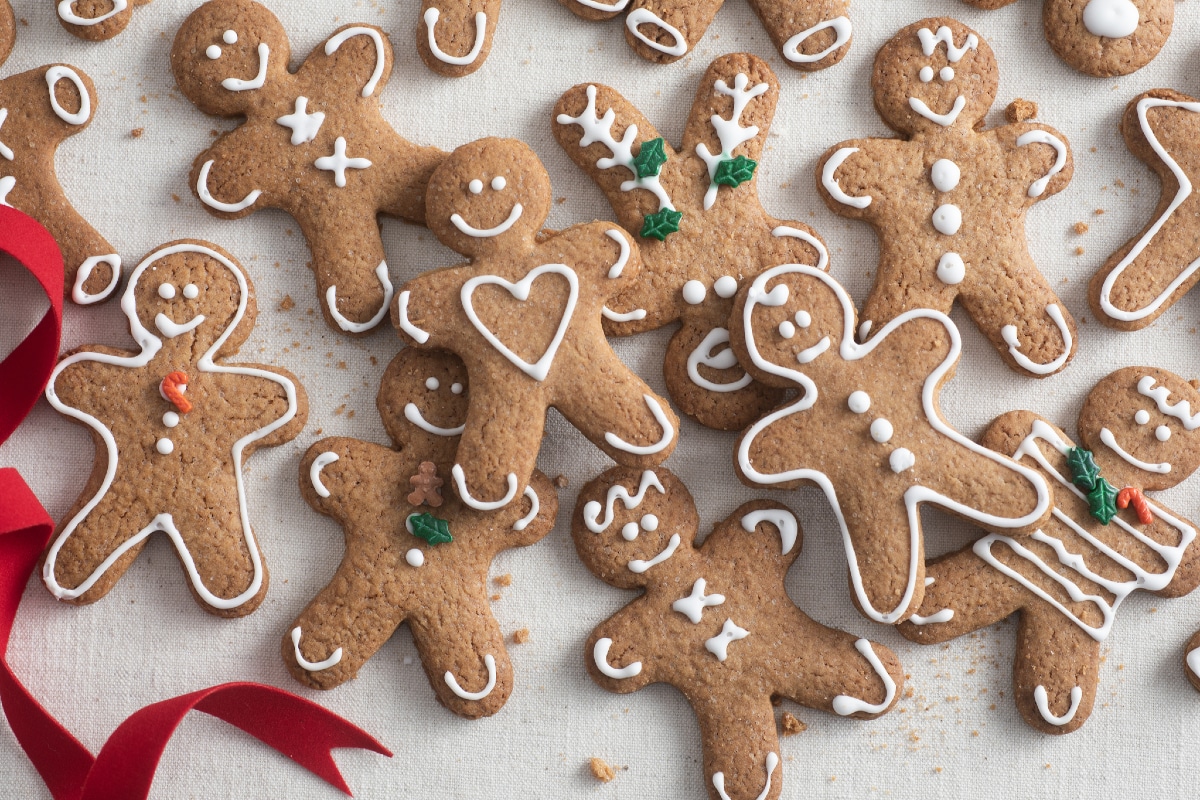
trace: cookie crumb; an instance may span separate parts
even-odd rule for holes
[[[590,770],[593,776],[602,783],[607,783],[613,780],[616,774],[613,768],[604,760],[597,757],[590,758]]]
[[[567,197],[563,196],[556,198],[555,202],[559,205],[566,203],[567,199]]]
[[[515,630],[512,636],[512,639],[515,644],[523,644],[529,641],[530,637],[529,629],[525,628]]]
[[[1087,233],[1089,229],[1089,227],[1087,223],[1081,221],[1074,223],[1073,229],[1075,234],[1080,235]]]
[[[1103,215],[1106,211],[1104,209],[1096,209],[1093,213],[1097,216]]]
[[[131,129],[130,135],[134,138],[141,138],[146,130],[142,127]]]
[[[1027,121],[1036,117],[1038,112],[1037,103],[1018,98],[1011,102],[1007,107],[1005,111],[1005,118],[1010,123],[1019,123]]]
[[[1192,379],[1187,382],[1195,389],[1200,390],[1200,380]]]
[[[798,719],[792,713],[784,711],[781,721],[782,734],[785,736],[793,736],[803,732],[807,729],[807,725]]]
[[[505,574],[495,578],[494,583],[499,586],[512,586],[513,578],[511,574]]]
[[[1074,252],[1076,256],[1080,256],[1084,254],[1085,251],[1083,247],[1079,246],[1077,247],[1076,247]]]
[[[1125,188],[1125,186],[1124,182],[1120,179],[1115,179],[1114,181],[1114,185],[1118,188]]]
[[[564,474],[560,474],[555,477],[553,481],[554,485],[558,488],[566,488],[569,484],[569,480]]]
[[[295,302],[290,295],[286,295],[279,304],[278,309],[283,312],[292,310],[295,306]]]
[[[497,593],[490,596],[490,600],[493,601],[498,601],[502,598],[501,594]]]
[[[181,198],[178,194],[172,193],[171,197],[172,197],[173,201],[177,203],[181,202]]]

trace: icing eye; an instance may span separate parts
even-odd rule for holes
[[[1150,418],[1149,412],[1143,409],[1136,412],[1134,417],[1136,424],[1143,425],[1147,424]]]
[[[199,288],[194,284],[187,284],[183,289],[183,296],[187,299],[196,299],[199,294]]]
[[[235,44],[238,40],[238,34],[233,30],[228,30],[223,33],[222,39],[225,43],[230,45]]]
[[[481,180],[477,179],[472,179],[469,184],[468,187],[471,193],[478,195],[483,191],[483,184]]]
[[[921,82],[928,83],[933,80],[933,69],[929,66],[925,66],[920,70],[919,75]]]
[[[161,298],[168,300],[173,299],[176,295],[176,289],[171,283],[162,283],[158,288],[158,293]]]
[[[795,335],[796,331],[795,326],[790,321],[784,320],[779,324],[778,331],[780,336],[785,339],[790,339]]]
[[[623,526],[621,533],[624,540],[632,542],[637,538],[640,532],[638,523],[634,522],[630,522]]]
[[[737,292],[738,286],[737,280],[731,276],[723,276],[714,283],[714,290],[719,297],[726,298],[732,297]]]
[[[689,280],[684,285],[682,289],[682,295],[685,302],[691,305],[699,305],[705,298],[707,290],[703,283],[697,280]]]
[[[431,391],[435,391],[439,388],[440,384],[439,380],[434,377],[429,377],[425,383],[426,388]]]
[[[807,329],[811,325],[812,319],[808,311],[800,310],[795,313],[794,317],[797,326],[803,329]]]
[[[496,176],[491,182],[491,188],[494,190],[499,191],[505,188],[507,184],[506,179],[502,176]]]
[[[1158,441],[1165,442],[1171,438],[1171,429],[1165,425],[1160,425],[1155,430],[1155,435]]]
[[[457,382],[452,384],[451,389],[452,394],[456,395],[460,395],[465,390],[462,384]]]
[[[659,520],[657,516],[653,514],[645,514],[640,521],[640,525],[643,530],[650,532],[656,531],[659,526]]]
[[[952,67],[946,66],[941,69],[939,74],[942,81],[949,82],[953,80],[955,76],[955,73]]]
[[[870,408],[871,402],[871,397],[865,392],[860,390],[852,393],[849,397],[847,403],[849,408],[853,413],[858,414],[864,413]]]
[[[206,50],[206,56],[211,60],[216,60],[220,58],[222,54],[222,50],[219,46],[214,44],[209,46]]]

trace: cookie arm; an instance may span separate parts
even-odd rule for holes
[[[706,789],[710,800],[776,800],[781,795],[783,782],[778,736],[775,727],[774,712],[769,695],[710,689],[686,693],[696,715],[701,735]]]
[[[360,94],[363,98],[378,97],[389,80],[393,65],[393,50],[386,33],[376,26],[360,24],[349,24],[340,28],[322,44],[311,53],[299,70],[298,75],[315,81],[343,82],[351,75],[354,85],[361,87]]]
[[[843,631],[823,626],[796,610],[789,617],[791,635],[773,656],[778,662],[775,673],[783,678],[777,693],[807,707],[857,719],[872,719],[890,711],[901,696],[904,678],[901,662],[889,648]]]
[[[188,182],[193,193],[209,213],[223,219],[240,219],[262,208],[282,207],[282,201],[271,189],[284,165],[277,162],[270,156],[270,149],[257,140],[258,131],[243,125],[217,139],[210,148],[199,154],[194,161]],[[255,154],[253,158],[247,158],[247,153]]]
[[[848,0],[750,0],[751,6],[758,15],[776,47],[792,67],[805,71],[813,71],[827,68],[839,62],[849,49],[852,32]]]
[[[767,500],[755,500],[738,507],[729,517],[714,527],[700,548],[708,560],[717,563],[727,561],[747,564],[749,569],[767,571],[773,581],[781,581],[801,552],[803,535],[795,514],[786,506]]]
[[[466,76],[480,68],[490,52],[493,36],[501,10],[501,0],[422,0],[421,20],[417,27],[417,48],[422,59],[431,70],[450,77]]]
[[[248,430],[262,429],[286,417],[287,421],[264,436],[248,444],[243,452],[247,456],[258,448],[276,446],[292,440],[300,433],[307,421],[308,403],[304,387],[292,373],[280,367],[261,364],[221,364],[222,371],[232,370],[231,395],[254,401],[247,414],[240,422],[244,422]],[[244,369],[266,372],[279,377],[276,381],[258,375],[235,372]]]
[[[896,628],[905,638],[921,644],[935,644],[945,642],[997,623],[1015,613],[1027,604],[1031,598],[1025,589],[992,567],[979,557],[971,545],[955,553],[937,559],[926,564],[925,593],[920,609]]]
[[[629,635],[638,628],[630,623],[630,619],[640,615],[644,600],[640,598],[618,612],[596,628],[586,642],[584,649],[584,660],[588,673],[596,683],[607,691],[619,694],[632,693],[652,683],[664,680],[666,676],[659,674],[659,659],[656,653],[646,650],[649,643],[645,637]]]
[[[1027,187],[1024,193],[1027,207],[1065,189],[1073,174],[1073,159],[1067,139],[1059,132],[1051,127],[1032,123],[1018,123],[1003,126],[990,132],[1011,155],[1006,159],[1010,178]]]
[[[378,445],[344,437],[335,437],[318,441],[309,448],[299,466],[298,480],[302,496],[313,509],[345,525],[356,509],[375,507],[399,510],[408,506],[403,501],[409,489],[398,476],[411,474],[413,465],[400,453]],[[385,547],[388,534],[385,525],[374,525],[369,531],[355,531],[357,539],[372,531],[379,548]],[[393,527],[403,525],[403,519],[399,518]]]
[[[883,189],[894,182],[902,168],[903,153],[897,152],[906,144],[898,140],[878,139],[858,139],[840,143],[832,147],[821,157],[815,173],[817,190],[831,211],[841,216],[866,220],[881,215],[880,206],[885,205]]]

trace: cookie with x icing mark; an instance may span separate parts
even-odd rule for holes
[[[925,597],[921,609],[899,628],[903,636],[926,645],[944,642],[1020,614],[1013,670],[1014,699],[1022,716],[1032,727],[1049,734],[1069,733],[1082,726],[1092,711],[1099,683],[1101,647],[1109,638],[1118,606],[1135,590],[1142,589],[1166,598],[1183,596],[1200,584],[1200,553],[1195,544],[1196,524],[1146,495],[1177,486],[1200,468],[1200,392],[1178,375],[1153,367],[1128,367],[1104,377],[1089,393],[1078,416],[1079,444],[1051,422],[1029,411],[1009,412],[992,421],[980,443],[1036,469],[1055,487],[1053,515],[1030,536],[1018,539],[994,533],[927,564]]]
[[[694,50],[725,0],[592,0],[558,0],[583,20],[607,20],[625,12],[625,39],[642,58],[662,64],[672,63]],[[750,4],[777,48],[791,67],[806,71],[820,70],[838,63],[848,51],[852,35],[852,26],[848,16],[849,0],[750,0]]]
[[[678,419],[668,404],[616,357],[603,333],[602,308],[639,279],[640,259],[631,236],[613,223],[592,222],[538,235],[551,207],[551,183],[543,165],[531,149],[517,140],[488,138],[459,147],[433,174],[427,194],[427,224],[442,243],[469,258],[469,263],[428,271],[406,284],[396,296],[392,319],[403,337],[416,346],[450,350],[463,359],[475,391],[451,473],[455,490],[465,503],[476,510],[495,510],[519,498],[528,484],[540,449],[547,408],[554,407],[594,444],[619,463],[642,468],[663,462],[675,448]]]
[[[961,336],[952,321],[939,311],[915,308],[896,317],[865,343],[855,341],[855,309],[849,295],[832,277],[815,267],[791,264],[770,268],[738,293],[730,321],[731,340],[739,361],[756,380],[800,392],[798,398],[763,416],[743,433],[734,453],[737,472],[746,485],[777,488],[820,487],[832,506],[843,535],[854,599],[864,615],[882,623],[900,623],[921,606],[925,572],[920,513],[922,504],[932,504],[998,534],[1023,537],[1035,531],[1050,516],[1053,496],[1045,479],[1032,468],[972,442],[949,425],[940,412],[940,387],[952,376],[961,351]]]
[[[605,306],[605,331],[611,335],[631,335],[677,322],[681,326],[668,345],[663,368],[668,391],[680,410],[708,427],[738,431],[783,399],[780,390],[751,381],[728,347],[726,322],[737,288],[767,267],[792,262],[828,264],[827,248],[813,230],[801,222],[778,220],[765,212],[757,197],[757,171],[780,92],[778,80],[765,61],[748,54],[730,54],[714,61],[700,82],[679,150],[672,148],[641,113],[613,88],[584,83],[563,94],[555,109],[554,134],[565,151],[603,190],[623,227],[639,238],[644,277]]]
[[[495,714],[513,691],[513,669],[500,628],[490,609],[487,577],[492,558],[505,549],[533,544],[552,530],[557,510],[556,492],[547,477],[535,471],[520,501],[490,513],[471,509],[451,493],[440,495],[436,476],[449,471],[468,410],[468,372],[456,356],[444,351],[406,348],[387,366],[376,403],[394,448],[342,437],[320,440],[310,448],[300,466],[301,493],[314,509],[333,518],[345,531],[346,552],[334,577],[289,628],[282,642],[282,655],[295,679],[313,688],[331,689],[353,678],[401,624],[408,622],[430,684],[441,703],[455,713],[470,719]]]
[[[579,557],[598,578],[618,588],[643,590],[641,595],[594,629],[585,646],[585,664],[594,681],[610,692],[630,693],[653,683],[668,683],[683,693],[693,707],[701,733],[705,782],[712,800],[779,798],[783,784],[772,697],[786,698],[807,707],[861,719],[874,718],[892,709],[902,690],[903,674],[898,658],[886,647],[815,622],[793,604],[783,583],[802,546],[801,528],[791,510],[764,499],[744,504],[714,527],[699,547],[694,542],[700,523],[692,497],[683,483],[666,469],[646,471],[616,466],[586,485],[578,496],[571,530]]]
[[[864,306],[861,340],[912,308],[931,308],[948,314],[956,298],[1009,366],[1022,374],[1043,378],[1064,368],[1076,352],[1076,324],[1034,262],[1025,235],[1025,215],[1032,206],[1066,188],[1074,168],[1066,138],[1046,125],[1024,122],[983,131],[984,119],[995,98],[999,76],[994,52],[978,34],[951,18],[932,18],[909,25],[884,45],[876,57],[872,82],[877,112],[902,138],[850,140],[833,146],[822,158],[816,173],[819,190],[833,213],[870,223],[880,239],[880,258],[873,289]]]
[[[0,80],[0,203],[12,206],[36,219],[51,232],[62,252],[65,272],[64,291],[77,304],[90,304],[110,298],[120,280],[121,259],[112,246],[72,207],[55,173],[55,153],[60,143],[84,130],[92,121],[99,101],[90,76],[75,67],[55,63]],[[8,0],[0,0],[0,64],[8,58],[15,40],[16,22]]]
[[[314,50],[294,74],[289,71],[290,48],[286,32],[275,15],[253,0],[212,0],[195,9],[177,33],[171,53],[171,67],[181,92],[204,112],[223,117],[244,117],[244,122],[197,157],[190,174],[193,191],[210,212],[225,219],[242,218],[261,208],[280,208],[295,218],[312,252],[312,266],[325,319],[331,328],[350,334],[363,334],[382,322],[393,294],[377,219],[381,214],[424,223],[424,192],[428,179],[445,154],[434,148],[415,145],[397,134],[382,116],[379,97],[391,73],[393,58],[390,43],[378,27],[358,24],[345,25]]]
[[[298,435],[308,415],[304,389],[289,372],[278,367],[229,361],[252,331],[257,313],[252,284],[243,269],[228,253],[209,243],[187,240],[162,245],[134,269],[120,303],[139,351],[131,352],[94,344],[71,352],[55,368],[45,394],[54,409],[90,429],[96,449],[96,461],[87,485],[60,523],[44,557],[42,579],[52,595],[68,603],[85,604],[99,600],[112,589],[156,531],[167,536],[174,547],[194,597],[204,610],[219,616],[236,617],[251,613],[266,595],[268,578],[249,510],[243,477],[244,462],[257,448],[281,445]]]
[[[81,39],[92,41],[101,41],[109,39],[121,33],[129,24],[135,7],[148,4],[151,0],[50,0],[54,5],[60,24],[69,32]]]
[[[481,67],[489,55],[501,7],[501,0],[422,0],[421,15],[416,34],[417,50],[427,67],[440,74],[449,77],[461,77],[472,73]]]

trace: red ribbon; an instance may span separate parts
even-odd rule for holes
[[[0,469],[0,701],[13,733],[56,800],[130,800],[147,797],[161,755],[176,728],[190,710],[208,713],[252,735],[342,791],[351,794],[329,752],[341,747],[366,749],[389,757],[393,754],[366,732],[318,705],[274,687],[250,683],[228,683],[149,705],[129,717],[113,733],[95,757],[26,690],[6,661],[7,646],[22,594],[54,530],[54,523],[15,469]],[[36,277],[50,300],[51,308],[27,338],[0,365],[0,444],[9,437],[36,402],[56,363],[61,331],[63,268],[60,252],[49,233],[32,219],[8,207],[0,206],[0,249],[11,254]]]

